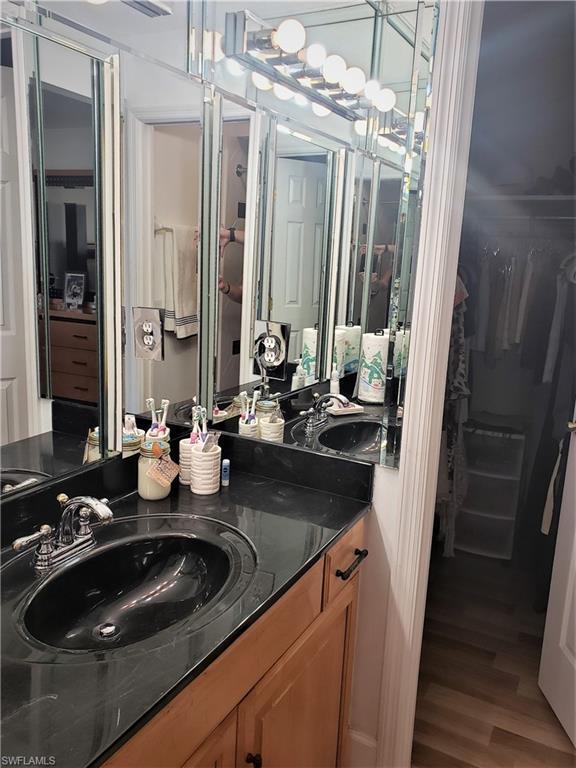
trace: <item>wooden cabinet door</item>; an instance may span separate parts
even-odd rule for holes
[[[237,710],[234,710],[212,733],[185,763],[183,768],[234,768],[236,759]]]
[[[238,710],[237,767],[272,768],[328,768],[337,764],[341,710],[346,681],[345,666],[348,626],[352,612],[350,603],[341,598],[330,610],[325,611],[245,698]]]

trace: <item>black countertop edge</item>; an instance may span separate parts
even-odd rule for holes
[[[344,526],[319,550],[284,584],[262,603],[261,606],[236,627],[200,662],[171,689],[137,721],[112,745],[87,766],[87,768],[97,768],[101,766],[160,712],[181,692],[206,670],[212,663],[277,602],[320,560],[324,557],[325,553],[361,519],[367,514],[371,507],[368,503],[365,509],[360,512]]]

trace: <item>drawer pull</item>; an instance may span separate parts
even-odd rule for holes
[[[86,335],[76,334],[72,334],[72,337],[77,339],[88,340],[88,336]]]
[[[72,363],[76,365],[83,366],[87,366],[87,362],[86,361],[82,361],[72,360]]]
[[[252,764],[256,768],[262,768],[262,758],[260,754],[256,754],[248,753],[246,756],[246,763]]]
[[[80,391],[86,392],[88,391],[88,387],[86,387],[74,386],[74,389]]]
[[[361,549],[355,548],[354,553],[356,556],[355,560],[350,564],[350,566],[343,571],[339,569],[337,570],[335,575],[340,578],[344,581],[348,580],[352,574],[358,567],[362,561],[367,557],[368,553],[368,549]]]

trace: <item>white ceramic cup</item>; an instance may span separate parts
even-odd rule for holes
[[[209,451],[203,452],[201,444],[195,444],[192,448],[190,456],[191,457],[190,472],[190,488],[192,492],[198,495],[208,495],[218,492],[220,485],[220,473],[221,451],[220,446],[213,446]]]
[[[239,420],[239,434],[244,436],[257,438],[259,435],[258,425],[260,419],[256,418],[251,422],[247,423],[240,419]]]
[[[260,439],[268,441],[281,443],[283,442],[285,421],[283,419],[279,419],[275,422],[270,422],[269,417],[259,419],[259,435]]]

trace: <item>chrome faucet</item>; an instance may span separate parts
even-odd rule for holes
[[[320,396],[316,394],[314,396],[314,403],[312,407],[306,411],[302,411],[300,415],[306,416],[305,433],[305,438],[311,438],[317,433],[319,429],[327,423],[328,419],[326,411],[330,401],[335,400],[339,401],[342,405],[346,405],[350,402],[347,398],[339,394],[325,394]]]
[[[90,549],[96,544],[90,521],[92,514],[103,524],[111,522],[113,518],[112,510],[108,506],[108,500],[84,496],[80,496],[69,499],[66,494],[61,494],[57,497],[62,509],[62,515],[60,523],[55,533],[50,525],[42,525],[38,531],[30,535],[16,539],[11,546],[18,552],[37,544],[34,556],[34,568],[38,574],[43,574],[66,562],[80,552]],[[75,526],[76,516],[78,522]]]

